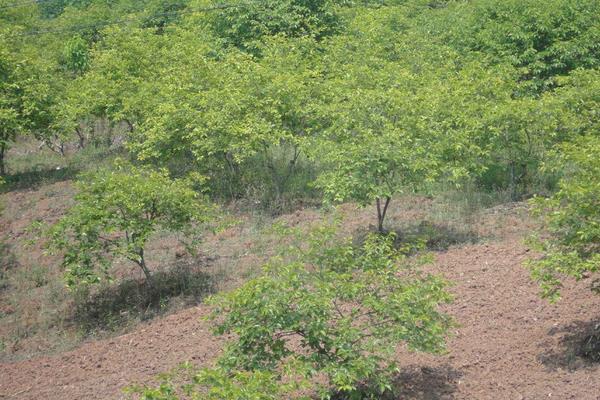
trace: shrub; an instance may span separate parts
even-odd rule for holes
[[[600,152],[600,138],[584,138],[576,143],[563,145],[554,165],[555,170],[564,170],[565,175],[559,183],[559,190],[549,198],[535,198],[531,201],[533,213],[542,220],[544,235],[539,238],[534,238],[531,243],[544,254],[541,259],[528,261],[534,279],[540,282],[543,296],[556,301],[560,296],[561,276],[570,276],[581,279],[589,273],[598,271],[600,264],[600,179],[600,160],[597,156]]]
[[[444,33],[444,40],[462,49],[474,52],[477,57],[486,56],[494,63],[509,63],[518,68],[522,74],[521,80],[530,93],[539,93],[555,87],[557,77],[567,75],[572,71],[582,68],[594,69],[598,67],[600,61],[597,44],[600,33],[595,15],[600,12],[599,3],[593,0],[552,0],[544,3],[543,8],[537,0],[479,0],[465,4],[456,1],[451,12],[457,13],[447,20],[450,25],[446,25],[438,19],[432,19],[437,26],[432,28]],[[460,15],[458,24],[455,15]]]
[[[437,277],[420,273],[416,267],[424,258],[408,258],[403,254],[412,249],[395,250],[394,245],[395,235],[371,234],[361,245],[355,246],[349,238],[340,241],[334,226],[318,227],[308,235],[308,245],[295,245],[285,249],[285,256],[274,257],[264,268],[264,274],[231,292],[213,297],[210,302],[215,306],[212,316],[217,334],[235,336],[219,359],[217,367],[194,371],[186,378],[192,382],[179,390],[173,382],[181,381],[182,375],[167,377],[159,388],[137,388],[136,392],[146,399],[172,400],[182,398],[223,399],[256,399],[307,398],[307,392],[319,392],[322,398],[330,398],[332,391],[348,399],[375,398],[392,388],[392,377],[399,370],[394,360],[396,349],[402,343],[406,343],[409,349],[436,353],[443,350],[446,333],[451,323],[449,317],[438,311],[438,305],[450,301],[450,296],[445,290],[445,282]],[[311,382],[315,382],[314,391],[305,390]]]
[[[334,228],[321,228],[310,234],[308,248],[297,247],[286,251],[291,257],[273,259],[265,268],[264,275],[247,283],[233,292],[214,298],[212,302],[216,307],[213,316],[217,321],[216,333],[221,334],[235,334],[237,339],[228,346],[220,361],[221,366],[232,371],[278,371],[290,362],[297,363],[293,370],[304,379],[318,375],[325,376],[334,390],[355,396],[365,384],[371,393],[382,393],[391,388],[391,377],[397,369],[394,359],[396,347],[405,341],[410,349],[434,352],[442,350],[446,331],[450,323],[449,318],[437,311],[437,306],[450,300],[443,281],[436,277],[419,273],[414,267],[414,263],[393,247],[394,235],[372,235],[359,247],[353,246],[351,238],[338,242]]]
[[[67,270],[66,279],[69,287],[100,282],[102,274],[110,278],[109,270],[115,258],[122,257],[136,264],[144,273],[147,283],[151,286],[151,273],[146,261],[144,250],[147,242],[156,231],[160,229],[174,232],[180,232],[189,238],[193,236],[195,224],[207,222],[210,218],[212,207],[195,191],[191,180],[171,180],[165,170],[156,171],[143,167],[124,166],[117,163],[117,170],[102,169],[94,173],[85,175],[77,185],[79,192],[75,198],[76,203],[62,220],[51,230],[52,244],[54,248],[64,251],[63,265]]]

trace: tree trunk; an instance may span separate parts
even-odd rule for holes
[[[75,130],[78,137],[78,145],[79,149],[84,149],[85,147],[85,136],[80,127],[76,127]]]
[[[384,233],[384,229],[383,226],[385,218],[391,199],[390,197],[386,197],[385,202],[382,209],[381,201],[380,197],[376,199],[377,210],[378,224],[378,232],[380,233]]]
[[[515,163],[511,161],[509,165],[509,189],[511,201],[515,201],[516,199],[516,191],[517,193],[516,184],[516,178]]]
[[[126,119],[123,121],[127,124],[129,131],[129,133],[132,133],[134,130],[134,126],[130,120]]]
[[[138,253],[139,257],[139,259],[137,263],[140,267],[145,275],[146,283],[151,289],[153,286],[153,281],[151,273],[147,266],[145,262],[144,254],[144,250],[143,249],[139,249]]]
[[[232,199],[237,197],[237,194],[235,182],[239,179],[240,175],[240,171],[239,166],[235,160],[231,152],[225,152],[223,155],[229,170],[230,176],[227,183],[227,189],[229,192],[229,194]]]
[[[6,144],[2,143],[0,145],[0,176],[4,176],[6,175],[5,160]]]

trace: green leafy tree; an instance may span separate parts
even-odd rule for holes
[[[600,130],[600,118],[598,118],[598,111],[600,108],[600,69],[585,70],[581,69],[573,72],[568,76],[558,80],[559,87],[549,94],[545,96],[546,107],[559,108],[559,128],[563,133],[560,138],[562,142],[572,140],[584,135],[588,135],[595,136]]]
[[[412,191],[434,178],[436,171],[436,162],[425,146],[421,146],[418,139],[410,134],[399,134],[377,133],[375,134],[363,134],[358,137],[341,143],[333,142],[320,144],[320,151],[328,151],[321,157],[326,169],[319,177],[316,183],[323,191],[325,196],[333,202],[356,201],[362,206],[376,204],[377,212],[377,230],[384,233],[384,222],[392,197],[405,191]]]
[[[560,180],[558,191],[549,198],[534,198],[531,202],[534,214],[540,217],[544,229],[540,237],[532,241],[534,247],[542,252],[542,258],[528,261],[533,278],[540,283],[543,296],[556,301],[560,295],[561,280],[565,275],[581,279],[600,269],[600,182],[598,178],[600,174],[600,139],[596,137],[585,137],[573,143],[562,145],[552,162],[554,168],[564,172],[564,177]],[[598,291],[600,286],[596,280],[592,288]]]
[[[314,41],[309,38],[273,38],[265,41],[262,49],[265,56],[258,60],[236,49],[230,49],[216,57],[212,47],[198,43],[194,33],[177,32],[177,36],[181,38],[181,47],[172,48],[169,55],[173,60],[172,64],[157,67],[161,72],[153,82],[141,86],[138,105],[151,99],[161,99],[158,103],[147,107],[141,123],[129,143],[129,148],[142,159],[148,159],[168,165],[175,160],[188,159],[188,168],[199,169],[202,173],[212,177],[211,184],[223,185],[222,190],[214,190],[234,198],[245,194],[248,183],[257,178],[244,169],[247,164],[255,169],[259,163],[261,178],[275,198],[279,198],[296,170],[296,164],[303,150],[302,142],[314,131],[313,116],[313,94],[319,88],[314,84],[320,79]],[[286,163],[278,164],[273,158],[285,151]]]
[[[116,170],[101,170],[87,175],[76,185],[79,191],[75,198],[75,204],[61,221],[52,228],[51,235],[54,248],[64,251],[63,265],[66,269],[67,285],[74,286],[99,282],[103,274],[109,277],[109,269],[116,258],[122,257],[136,264],[145,275],[147,283],[152,285],[151,270],[145,255],[145,246],[154,233],[159,229],[175,232],[180,232],[186,236],[192,235],[196,224],[208,222],[212,214],[212,208],[193,188],[194,183],[190,180],[171,180],[165,170],[156,171],[143,167],[133,167],[117,166]]]
[[[594,0],[549,0],[541,6],[539,0],[480,0],[467,3],[455,2],[441,17],[429,13],[430,21],[423,21],[423,27],[439,32],[444,41],[448,41],[461,49],[469,51],[475,57],[485,56],[495,63],[509,63],[520,70],[522,80],[526,83],[525,87],[529,93],[539,93],[555,87],[556,77],[563,76],[579,68],[597,68],[600,64],[600,54],[597,44],[600,38],[600,27],[596,17],[600,12],[600,4]]]
[[[483,140],[482,122],[487,107],[500,97],[494,88],[502,81],[501,70],[486,70],[483,64],[463,61],[456,50],[424,40],[422,35],[406,29],[412,23],[402,7],[386,7],[384,13],[379,10],[367,10],[349,24],[348,31],[327,40],[322,68],[325,79],[315,106],[320,114],[309,147],[311,157],[321,165],[322,171],[316,183],[329,202],[355,201],[362,206],[377,205],[377,229],[382,232],[391,199],[400,194],[429,189],[434,181],[443,179],[458,183],[471,178],[485,169],[484,161],[490,154],[489,144]]]
[[[439,175],[438,160],[439,155],[434,146],[434,136],[420,125],[412,109],[415,105],[409,101],[415,98],[407,96],[411,89],[411,74],[400,75],[396,86],[391,88],[385,79],[389,77],[367,72],[359,87],[354,87],[353,79],[334,80],[329,83],[334,98],[322,110],[329,117],[329,124],[316,139],[312,147],[312,156],[323,164],[323,171],[316,181],[316,186],[322,190],[326,199],[331,202],[356,201],[360,206],[377,205],[377,228],[381,233],[384,229],[384,221],[392,197],[405,191],[412,191]],[[358,67],[357,75],[364,71]]]
[[[485,163],[495,185],[507,188],[512,199],[519,200],[536,189],[530,186],[535,183],[536,176],[547,151],[553,146],[570,135],[560,123],[562,110],[544,98],[537,100],[529,98],[513,99],[509,90],[497,89],[498,98],[492,103],[488,103],[488,108],[483,115],[481,122],[483,127],[480,137],[482,147],[489,147],[489,155]]]
[[[310,36],[318,38],[331,34],[338,28],[338,19],[334,11],[334,1],[330,0],[251,0],[249,1],[241,1],[237,4],[226,3],[222,10],[209,17],[216,35],[225,39],[226,43],[255,52],[258,48],[256,43],[265,36],[271,36],[279,34],[289,37],[300,36]]]
[[[18,134],[32,136],[44,143],[51,149],[58,152],[64,151],[62,141],[53,126],[56,119],[56,110],[60,110],[63,102],[64,86],[69,77],[60,66],[64,42],[51,35],[29,35],[25,33],[35,30],[43,30],[49,27],[36,11],[37,7],[35,1],[23,5],[8,8],[0,11],[0,19],[5,18],[7,23],[1,24],[0,32],[2,52],[2,63],[12,71],[4,75],[2,80],[6,83],[7,75],[12,84],[12,108],[17,112],[19,125]],[[5,92],[2,100],[7,101],[10,97]]]
[[[18,63],[11,55],[9,48],[0,42],[0,175],[6,175],[5,157],[7,150],[22,128],[21,111],[22,113],[22,104],[21,89],[17,67]]]
[[[270,371],[275,373],[290,362],[294,365],[292,369],[299,377],[307,379],[318,375],[325,376],[333,389],[352,396],[359,396],[361,385],[367,385],[370,395],[390,390],[391,377],[398,370],[393,358],[397,346],[405,342],[410,349],[431,352],[441,352],[450,319],[438,311],[437,306],[450,300],[444,281],[434,276],[419,273],[413,262],[393,248],[394,236],[372,235],[359,247],[353,246],[351,239],[337,240],[335,228],[323,227],[312,232],[308,239],[308,247],[300,246],[286,250],[287,257],[273,259],[265,268],[263,276],[252,280],[233,292],[216,297],[211,301],[215,307],[216,332],[220,334],[235,334],[236,338],[227,347],[219,362],[228,371]]]

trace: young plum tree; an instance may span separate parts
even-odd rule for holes
[[[144,167],[129,167],[119,166],[117,170],[104,169],[85,176],[77,185],[79,192],[75,198],[75,204],[61,221],[52,228],[51,233],[54,247],[64,251],[63,265],[66,269],[67,285],[71,287],[99,282],[101,278],[100,271],[109,276],[109,268],[115,258],[122,257],[132,262],[140,268],[144,274],[148,285],[152,285],[152,275],[145,256],[146,243],[158,229],[182,233],[187,236],[192,235],[195,224],[207,222],[211,216],[212,206],[195,191],[191,180],[172,180],[164,170],[155,171]]]
[[[451,323],[449,318],[438,310],[438,305],[450,301],[450,296],[445,290],[445,282],[439,278],[419,273],[413,262],[393,247],[394,235],[370,235],[361,246],[354,245],[350,239],[340,241],[334,228],[325,226],[312,231],[308,238],[308,245],[286,250],[288,256],[274,259],[265,267],[264,275],[248,282],[237,290],[212,299],[212,304],[216,306],[213,316],[216,320],[216,332],[220,334],[235,334],[236,339],[230,343],[220,361],[221,367],[231,371],[269,371],[275,373],[291,363],[300,380],[325,375],[329,383],[323,390],[332,389],[355,397],[365,385],[371,393],[381,393],[391,389],[391,377],[397,370],[394,357],[396,347],[404,341],[410,349],[436,353],[443,349],[446,332]]]
[[[362,207],[376,203],[377,207],[377,228],[379,232],[384,232],[384,221],[392,197],[406,190],[413,190],[438,174],[438,162],[432,135],[427,135],[412,114],[405,112],[407,106],[403,91],[395,89],[362,89],[346,92],[347,97],[344,105],[335,110],[335,117],[325,137],[320,138],[314,149],[314,156],[323,163],[324,170],[315,183],[323,191],[325,198],[332,202],[357,201]]]

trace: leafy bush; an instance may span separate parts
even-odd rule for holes
[[[96,283],[101,280],[100,271],[109,278],[109,269],[115,258],[122,257],[136,264],[145,274],[147,283],[151,285],[151,273],[146,261],[144,251],[146,244],[153,234],[159,229],[182,233],[191,238],[195,224],[207,222],[210,217],[212,208],[193,188],[194,183],[190,180],[171,180],[165,170],[156,171],[143,167],[124,166],[117,164],[117,170],[103,169],[86,175],[76,184],[79,191],[75,198],[76,204],[60,222],[51,229],[52,245],[59,250],[65,250],[63,264],[67,272],[66,279],[69,286]]]
[[[323,374],[336,391],[356,395],[363,384],[379,394],[390,389],[390,378],[397,368],[394,362],[395,348],[403,341],[412,349],[433,352],[442,350],[449,318],[437,311],[437,306],[450,300],[450,296],[444,291],[445,283],[437,277],[420,274],[406,257],[393,247],[394,236],[371,235],[360,247],[354,247],[350,238],[338,243],[334,228],[320,228],[310,234],[308,248],[295,247],[287,251],[292,257],[274,259],[266,266],[264,275],[247,283],[237,290],[213,299],[212,303],[216,306],[213,316],[217,321],[216,332],[220,334],[234,333],[238,339],[231,343],[220,360],[220,364],[229,370],[263,371],[277,371],[291,361],[298,363],[294,370],[305,379]]]
[[[392,197],[405,190],[413,190],[416,186],[425,182],[436,173],[435,164],[432,153],[423,146],[418,146],[418,140],[411,134],[401,134],[388,132],[367,133],[341,142],[324,142],[319,144],[326,171],[319,176],[316,182],[317,186],[322,189],[326,198],[333,202],[356,201],[363,207],[376,203],[378,227],[379,232],[383,232],[386,214]]]
[[[63,63],[65,68],[74,74],[82,74],[89,66],[90,59],[88,44],[81,36],[76,36],[68,40],[63,51]]]
[[[450,296],[445,290],[445,282],[437,277],[420,273],[416,267],[427,258],[407,258],[403,252],[394,248],[395,235],[371,235],[358,247],[349,239],[339,240],[335,227],[323,226],[309,233],[307,245],[295,245],[285,249],[286,256],[275,257],[264,268],[264,274],[234,291],[216,296],[209,301],[215,306],[211,319],[216,322],[215,331],[221,335],[236,335],[220,358],[218,367],[194,373],[191,385],[186,386],[191,398],[228,399],[268,399],[295,398],[302,395],[299,390],[312,382],[315,390],[324,398],[330,396],[332,390],[348,399],[373,398],[392,389],[391,381],[398,368],[394,360],[397,347],[405,342],[409,349],[436,353],[442,351],[447,330],[451,324],[450,318],[437,310],[439,305],[450,301]],[[137,390],[148,399],[180,399],[173,379],[169,379],[159,388]]]
[[[560,296],[561,276],[570,276],[580,279],[600,268],[600,182],[598,178],[600,174],[600,138],[582,138],[577,143],[562,145],[553,168],[564,171],[565,175],[560,182],[558,191],[549,198],[535,198],[531,201],[533,212],[543,221],[544,235],[532,241],[535,247],[543,252],[543,257],[538,260],[530,260],[528,264],[532,270],[533,278],[540,282],[543,296],[556,301]]]

